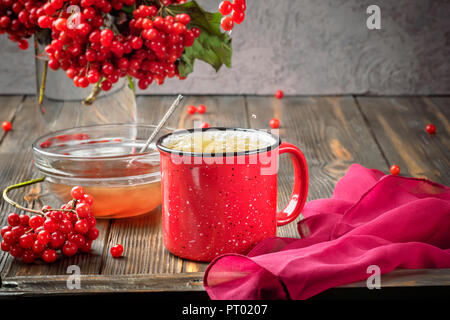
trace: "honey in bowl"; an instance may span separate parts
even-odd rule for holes
[[[93,196],[95,201],[91,208],[93,215],[98,218],[125,218],[139,215],[147,213],[153,210],[161,204],[161,192],[160,181],[153,182],[133,185],[106,186],[86,185],[83,186],[85,192]],[[86,179],[94,179],[98,177],[106,178],[112,175],[117,178],[117,172],[122,173],[124,177],[135,176],[156,172],[159,172],[159,165],[154,165],[136,162],[131,162],[131,164],[122,168],[120,166],[113,169],[101,166],[97,167],[87,167],[81,176]],[[54,179],[48,179],[48,186],[50,191],[60,199],[66,202],[71,199],[70,192],[73,186],[58,182],[51,181]],[[59,164],[63,167],[64,163]]]
[[[46,182],[50,192],[60,200],[66,202],[71,199],[70,192],[73,186],[78,185],[82,186],[86,192],[94,197],[95,201],[91,209],[96,218],[126,218],[149,213],[159,206],[161,202],[161,195],[159,154],[151,144],[148,151],[142,154],[135,152],[141,148],[153,130],[155,126],[124,124],[120,125],[105,125],[75,128],[53,133],[40,138],[33,144],[34,162],[37,168],[46,175]],[[160,136],[171,131],[165,128],[161,130]]]

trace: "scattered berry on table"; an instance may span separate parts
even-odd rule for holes
[[[400,167],[397,165],[395,164],[391,166],[390,169],[390,173],[393,175],[399,175],[400,173]]]
[[[429,123],[426,127],[426,132],[430,134],[431,135],[436,133],[436,127],[435,125],[430,123],[430,125]]]
[[[195,114],[197,112],[197,108],[193,105],[191,105],[187,107],[187,113],[190,114]]]
[[[2,127],[5,132],[11,131],[12,129],[12,125],[9,121],[6,121],[2,122]]]
[[[204,114],[206,112],[207,108],[205,105],[202,104],[197,107],[197,112],[201,114]]]
[[[272,118],[269,122],[270,127],[274,129],[275,129],[279,128],[280,124],[280,121],[278,119],[274,118]]]
[[[112,247],[111,248],[110,252],[111,254],[114,258],[118,258],[122,255],[123,251],[123,246],[119,244],[117,244]]]
[[[284,92],[281,90],[277,90],[275,93],[275,97],[278,99],[282,99],[284,96]]]

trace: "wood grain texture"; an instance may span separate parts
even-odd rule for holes
[[[4,295],[29,296],[59,294],[72,294],[70,295],[93,293],[120,293],[131,292],[135,293],[152,292],[172,292],[181,291],[185,292],[204,291],[202,280],[203,272],[191,272],[193,273],[169,274],[114,275],[82,275],[80,279],[81,289],[68,290],[67,285],[67,276],[29,276],[11,277],[4,281],[0,296]],[[406,288],[450,286],[450,269],[417,269],[415,270],[396,270],[390,273],[382,275],[381,280],[381,289],[396,288]],[[361,281],[337,287],[331,289],[338,295],[340,289],[357,288],[366,288],[366,281]]]
[[[23,96],[0,96],[0,122],[2,122],[7,121],[12,122],[14,118],[14,116],[20,106],[24,98]],[[0,134],[0,145],[7,133],[1,129]]]
[[[290,97],[279,100],[274,98],[256,97],[248,97],[248,110],[251,127],[269,129],[268,123],[271,118],[276,118],[280,120],[281,124],[279,131],[282,140],[296,145],[304,152],[309,168],[309,175],[310,179],[308,200],[330,197],[337,182],[346,172],[351,164],[358,163],[371,168],[384,168],[386,164],[361,115],[352,97]],[[280,168],[278,176],[279,200],[279,206],[286,204],[290,196],[293,178],[291,159],[282,156],[280,160]],[[288,237],[299,237],[295,222],[279,228],[278,235]]]
[[[388,98],[357,97],[357,100],[388,162],[384,171],[388,171],[391,164],[396,164],[400,166],[402,175],[425,178],[441,183],[448,184],[450,180],[450,129],[448,121],[450,117],[449,98],[394,97]],[[425,130],[426,125],[430,123],[435,124],[438,132],[434,135],[429,135]]]
[[[16,113],[20,108],[22,104],[24,97],[22,96],[0,96],[0,122],[7,121],[13,122]],[[0,172],[2,173],[0,177],[0,188],[4,189],[3,188],[7,186],[7,182],[10,177],[10,173],[6,170],[10,164],[10,157],[6,153],[2,154],[0,151]],[[0,223],[3,225],[6,221],[4,212],[9,210],[9,206],[1,198],[0,203]],[[0,130],[0,146],[6,136],[17,135],[15,127],[11,132],[5,132],[2,130]],[[5,264],[7,262],[7,255],[0,251],[0,276]]]
[[[119,275],[81,275],[80,282],[81,289],[68,290],[67,285],[67,276],[43,276],[11,277],[4,281],[1,294],[14,294],[18,296],[27,295],[35,295],[38,291],[41,295],[58,294],[79,294],[113,292],[117,293],[130,292],[156,292],[167,291],[171,292],[180,291],[204,291],[201,280],[202,276],[201,272],[172,275],[174,274],[163,274]]]
[[[336,183],[346,172],[350,164],[357,162],[365,166],[387,171],[390,162],[400,158],[401,167],[448,184],[449,180],[449,112],[450,98],[443,97],[405,98],[302,97],[291,97],[280,100],[266,97],[218,96],[186,96],[182,106],[172,117],[167,125],[176,128],[188,128],[206,121],[215,126],[248,127],[269,129],[268,122],[273,116],[281,120],[280,134],[283,140],[298,145],[303,151],[309,164],[310,182],[309,200],[330,197]],[[207,263],[197,263],[177,258],[163,247],[161,227],[161,212],[159,208],[140,218],[116,220],[99,220],[100,235],[91,254],[61,260],[51,266],[42,264],[25,265],[0,252],[0,270],[3,281],[0,295],[32,296],[36,295],[122,292],[203,291],[202,279]],[[41,133],[34,96],[22,101],[22,97],[0,97],[6,108],[0,108],[0,116],[5,115],[13,120],[14,130],[6,134],[0,144],[0,187],[38,176],[32,164],[30,142]],[[430,270],[397,270],[382,276],[382,287],[416,288],[417,287],[450,286],[450,269]],[[141,123],[154,124],[162,116],[176,96],[138,97],[138,118]],[[286,202],[291,192],[292,178],[292,166],[288,157],[281,156],[279,176],[279,206]],[[82,290],[77,291],[68,290],[66,268],[73,263],[81,267]],[[203,104],[208,108],[207,114],[190,116],[186,113],[185,106]],[[124,258],[112,259],[109,253],[110,246],[120,242],[125,248]],[[297,237],[296,223],[278,229],[280,236]],[[6,215],[11,209],[4,201],[0,199],[0,224],[4,224]],[[423,129],[428,122],[435,123],[439,132],[430,138]],[[362,281],[335,288],[336,295],[342,289],[355,288],[365,288],[366,283]],[[27,190],[16,190],[10,193],[14,199],[22,200]],[[51,202],[56,200],[44,191],[43,200]],[[63,122],[70,126],[70,118]]]
[[[0,177],[0,186],[2,190],[7,186],[15,183],[33,178],[32,172],[31,153],[31,147],[30,137],[33,138],[33,130],[36,129],[35,122],[36,118],[32,116],[26,117],[25,114],[29,114],[33,107],[30,99],[28,97],[21,105],[14,115],[13,126],[13,130],[7,133],[2,142],[0,148],[0,170],[2,174]],[[1,274],[4,275],[11,266],[19,263],[3,252],[0,252],[0,260]],[[7,215],[12,211],[12,207],[0,198],[0,208],[1,216],[0,221],[1,225],[5,225]],[[16,199],[23,204],[23,190],[15,190],[10,193],[11,198]]]
[[[168,273],[191,272],[203,271],[208,264],[184,260],[174,256],[164,248],[161,227],[161,211],[159,207],[148,215],[135,219],[113,220],[107,246],[105,252],[109,252],[111,246],[117,243],[123,244],[126,250],[123,259],[113,259],[109,254],[105,254],[101,273],[107,275],[136,274],[151,273],[149,274]],[[243,97],[228,97],[186,96],[181,105],[169,119],[167,126],[174,128],[191,128],[207,121],[213,126],[247,126],[247,116],[245,108],[245,101]],[[139,97],[137,102],[139,122],[147,124],[156,124],[162,117],[177,96],[166,96],[162,97],[154,96],[152,97]],[[187,114],[186,109],[188,105],[198,105],[203,104],[207,106],[207,111],[204,115],[199,114],[191,115]]]

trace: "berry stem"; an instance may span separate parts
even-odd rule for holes
[[[135,89],[135,85],[133,79],[128,75],[127,74],[128,84],[128,85],[133,92],[135,94],[136,94]]]
[[[3,191],[3,199],[8,203],[14,207],[18,209],[37,214],[44,216],[44,215],[41,211],[27,208],[20,205],[8,197],[7,193],[12,190],[39,183],[45,180],[45,175],[40,178],[31,180],[23,182],[6,187]]]
[[[73,206],[73,208],[69,210],[67,209],[46,209],[41,211],[28,208],[22,206],[14,201],[8,197],[7,193],[12,190],[21,188],[27,186],[42,182],[44,181],[46,177],[42,176],[43,177],[23,182],[6,187],[3,192],[3,197],[5,201],[14,207],[18,209],[32,213],[38,214],[45,217],[45,213],[48,212],[55,211],[68,212],[72,212],[76,214],[76,211]]]
[[[91,105],[93,104],[100,93],[101,91],[101,83],[102,79],[96,83],[91,93],[83,102],[84,105]]]
[[[45,89],[46,83],[47,74],[48,68],[48,60],[46,60],[45,62],[44,60],[43,72],[40,86],[38,102],[38,105],[41,106],[43,102]]]

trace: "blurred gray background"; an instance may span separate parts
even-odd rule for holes
[[[276,89],[283,89],[287,95],[338,94],[407,95],[450,94],[450,0],[268,0],[262,1],[248,0],[246,21],[233,29],[233,66],[231,70],[224,67],[217,73],[209,66],[199,61],[195,65],[195,71],[185,81],[169,80],[162,86],[153,85],[144,93],[149,94],[187,93],[197,94],[273,94]],[[35,94],[35,79],[33,53],[31,49],[25,52],[18,50],[16,44],[10,43],[4,35],[0,35],[0,94]],[[381,9],[381,30],[369,30],[365,24],[369,16],[366,12],[367,6],[377,4]],[[216,10],[220,1],[198,0],[208,10]]]

